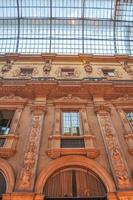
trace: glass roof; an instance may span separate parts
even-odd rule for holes
[[[81,54],[79,53],[91,54],[112,55],[116,54],[133,55],[133,0],[0,0],[0,54],[9,53],[32,54],[48,53],[67,54]]]

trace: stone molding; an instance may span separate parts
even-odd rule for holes
[[[0,159],[0,170],[2,170],[4,176],[6,181],[6,193],[12,193],[14,188],[15,180],[15,178],[13,170],[7,161],[1,158]]]
[[[17,137],[19,136],[14,134],[10,134],[6,136],[1,136],[0,134],[0,139],[5,139],[5,142],[3,146],[1,147],[0,148],[0,157],[5,158],[6,158],[10,157],[14,155],[16,151],[17,142],[19,137]]]
[[[91,132],[88,121],[87,114],[85,106],[86,105],[88,104],[88,100],[86,99],[82,99],[79,97],[70,95],[72,94],[68,94],[68,96],[62,97],[58,99],[54,100],[55,108],[54,126],[53,135],[52,134],[49,138],[49,148],[47,152],[48,156],[54,159],[63,155],[74,155],[78,154],[81,155],[85,155],[89,157],[90,158],[95,158],[99,155],[100,151],[99,150],[96,146],[96,139],[95,137]],[[81,135],[80,135],[75,138],[80,138],[80,136],[84,138],[85,147],[80,149],[81,148],[78,148],[68,151],[68,149],[62,148],[61,147],[60,142],[62,137],[64,138],[66,136],[62,136],[61,125],[62,121],[62,118],[61,113],[64,109],[69,111],[78,110],[80,114],[80,116],[82,127]],[[72,134],[69,139],[74,138],[74,137]],[[73,108],[73,104],[74,106],[76,103],[76,109]],[[65,109],[64,107],[65,105]]]
[[[19,96],[16,96],[12,93],[7,96],[4,96],[0,97],[0,107],[4,107],[4,106],[8,107],[8,106],[12,108],[12,109],[22,107],[27,103],[28,99],[27,98],[23,98]]]
[[[91,135],[74,136],[65,136],[57,135],[53,135],[48,138],[49,140],[49,148],[46,152],[49,157],[53,159],[55,159],[61,156],[70,155],[83,155],[88,157],[92,159],[95,159],[100,154],[100,150],[94,146],[94,140],[96,139],[95,136]],[[80,148],[61,148],[60,145],[61,138],[67,138],[71,139],[84,138],[85,146],[86,147]]]
[[[64,105],[68,105],[71,106],[71,105],[76,103],[78,105],[82,104],[82,105],[86,104],[85,105],[89,102],[88,101],[87,99],[82,99],[79,97],[71,95],[73,94],[68,94],[68,95],[54,100],[53,103],[56,105],[62,105],[60,106]]]
[[[78,167],[85,168],[92,171],[99,176],[99,177],[103,182],[106,188],[107,192],[115,192],[116,190],[113,180],[108,172],[96,161],[90,159],[83,156],[71,155],[72,156],[67,156],[61,157],[57,159],[52,161],[46,166],[42,169],[37,179],[35,186],[35,192],[39,194],[42,194],[43,192],[44,186],[48,178],[56,171],[60,170],[61,168],[65,168],[73,166]]]
[[[7,135],[0,135],[0,139],[4,139],[5,141],[2,147],[0,147],[0,156],[4,158],[6,158],[11,156],[16,152],[18,137],[19,137],[17,131],[18,125],[19,127],[19,122],[22,112],[22,108],[23,108],[21,104],[22,102],[20,103],[19,101],[19,105],[17,105],[15,104],[16,100],[15,102],[11,103],[11,101],[9,105],[5,105],[1,104],[0,107],[2,109],[6,109],[10,110],[14,109],[15,111],[10,127],[9,134]],[[7,104],[6,103],[6,101],[5,99],[3,103]],[[19,99],[21,100],[21,96],[20,99],[18,96],[18,100]],[[6,98],[1,98],[1,100],[4,99]],[[8,98],[7,99],[8,101]]]

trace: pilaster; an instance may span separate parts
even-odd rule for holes
[[[113,174],[118,189],[131,189],[133,185],[132,182],[132,181],[127,164],[125,159],[120,145],[117,136],[115,129],[113,126],[113,125],[110,114],[110,109],[109,105],[108,105],[103,102],[101,103],[96,103],[95,106],[95,110],[97,114],[98,119],[105,146],[109,160],[110,164]]]
[[[16,191],[33,191],[35,178],[36,174],[37,164],[38,160],[40,143],[41,137],[42,128],[44,116],[44,112],[46,111],[46,105],[40,102],[36,102],[32,105],[31,106],[31,121],[32,119],[31,125],[31,129],[30,131],[28,143],[26,145],[23,163],[22,168],[19,174],[18,175],[16,183]]]

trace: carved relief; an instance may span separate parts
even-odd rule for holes
[[[51,61],[50,60],[46,60],[43,68],[44,74],[46,76],[48,76],[51,70]]]
[[[72,94],[68,94],[67,96],[62,97],[58,99],[56,99],[55,98],[54,103],[59,104],[69,104],[69,105],[74,103],[81,104],[87,104],[88,102],[88,100],[84,99],[79,98],[81,97],[73,96]]]
[[[23,77],[27,78],[31,78],[29,77],[34,76],[38,74],[39,72],[37,68],[38,67],[34,67],[34,68],[27,66],[29,67],[25,66],[27,67],[22,67],[17,69],[13,71],[12,75],[15,77],[21,78],[21,77],[25,78]],[[24,69],[22,68],[27,69],[31,69],[32,70],[33,69],[32,73],[27,73],[23,74],[21,73],[21,69]]]
[[[26,152],[24,156],[23,166],[19,176],[18,179],[17,185],[17,189],[22,190],[32,190],[33,185],[33,181],[35,178],[34,174],[36,169],[38,152],[39,151],[39,147],[41,132],[42,125],[43,119],[43,112],[35,113],[33,111],[32,122],[32,127],[30,132],[30,136],[28,141],[27,148]]]
[[[14,60],[12,63],[10,60],[7,60],[6,63],[2,68],[1,72],[4,73],[5,73],[11,70]]]
[[[130,188],[132,185],[131,178],[129,173],[128,168],[125,161],[123,156],[122,155],[119,143],[117,138],[116,135],[114,128],[113,128],[111,120],[110,115],[109,113],[105,111],[103,116],[102,113],[98,112],[98,117],[100,126],[102,131],[103,137],[105,144],[109,157],[114,173],[115,178],[117,182],[118,186],[120,189],[125,188]]]
[[[123,64],[123,68],[128,74],[133,75],[133,71],[132,67],[128,65],[127,61],[123,62],[122,66]]]
[[[132,100],[133,102],[133,97],[128,95],[129,94],[126,94],[121,97],[119,97],[114,101],[123,101]]]
[[[88,74],[92,73],[92,66],[91,66],[89,61],[85,61],[87,62],[84,64],[84,68],[85,70]]]

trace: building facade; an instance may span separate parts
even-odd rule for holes
[[[133,200],[133,57],[127,56],[94,56],[82,54],[75,56],[61,56],[54,54],[44,54],[36,56],[11,54],[0,57],[0,152],[0,194],[2,199],[7,200],[19,200],[23,199],[28,200],[59,199],[83,199]]]

